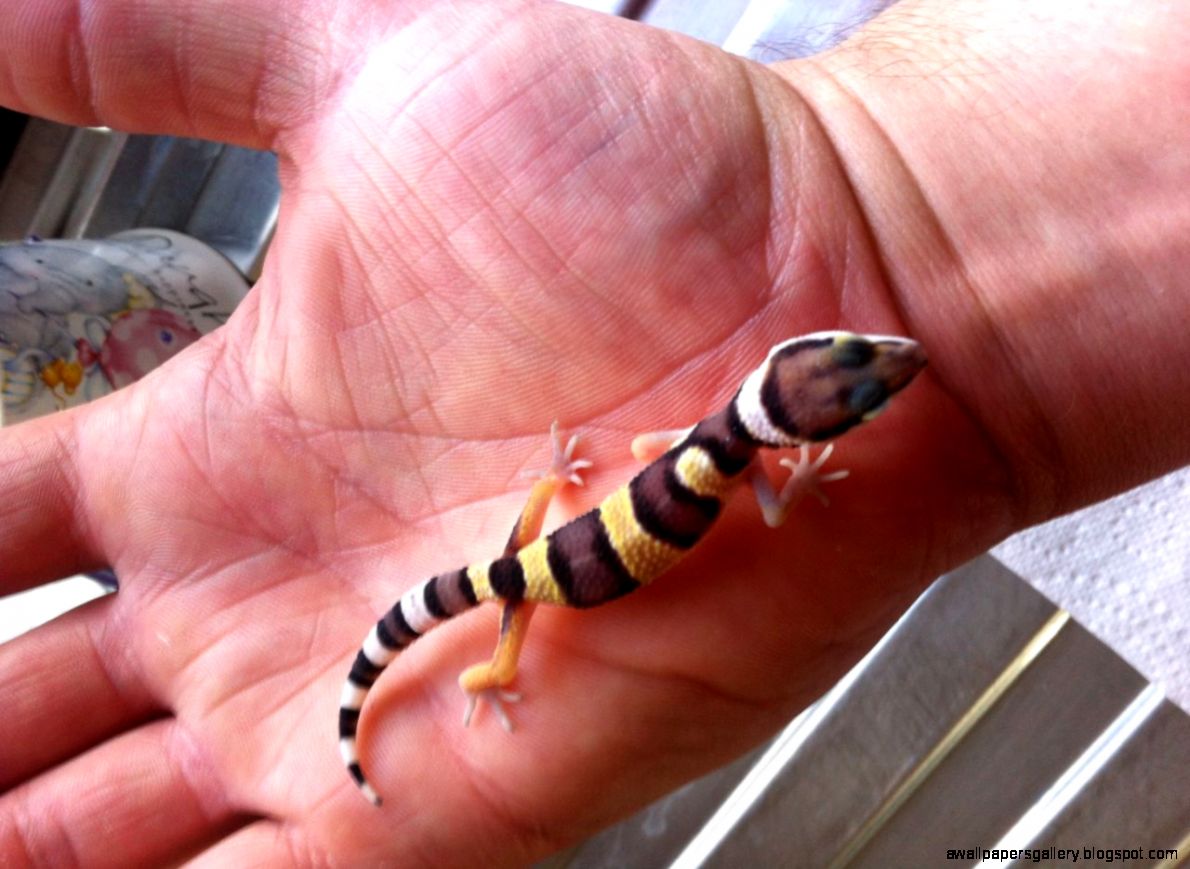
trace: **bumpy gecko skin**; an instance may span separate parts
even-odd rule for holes
[[[520,698],[508,692],[533,606],[539,603],[582,608],[609,602],[653,581],[692,549],[717,519],[728,491],[742,479],[752,479],[768,524],[778,525],[793,502],[808,492],[820,495],[816,484],[841,477],[840,472],[818,477],[821,461],[781,462],[794,471],[790,481],[775,495],[755,458],[760,449],[794,447],[833,439],[875,416],[927,363],[918,343],[904,338],[823,331],[779,343],[744,381],[728,405],[687,430],[673,433],[672,446],[596,507],[541,538],[538,534],[551,496],[566,482],[582,483],[577,472],[590,463],[572,460],[575,438],[563,449],[554,432],[554,465],[535,485],[501,557],[437,575],[409,590],[373,627],[354,659],[340,698],[339,727],[341,756],[357,786],[375,806],[382,801],[360,767],[356,738],[361,709],[369,689],[402,649],[437,625],[487,600],[503,603],[499,644],[491,661],[468,668],[459,680],[469,700],[465,723],[480,697],[492,704],[508,730],[512,725],[500,704]]]

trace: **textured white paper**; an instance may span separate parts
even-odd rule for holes
[[[1184,710],[1190,711],[1190,467],[1086,509],[1015,535],[991,552],[1051,600],[1070,612],[1076,619],[1156,685]]]

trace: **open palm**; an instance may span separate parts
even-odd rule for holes
[[[1026,365],[988,372],[978,390],[946,352],[886,417],[845,440],[840,462],[853,470],[828,511],[810,503],[779,533],[763,529],[753,505],[737,502],[697,554],[651,588],[595,612],[539,612],[522,662],[516,735],[483,716],[464,730],[455,673],[486,654],[496,636],[493,610],[467,615],[414,646],[382,679],[365,709],[360,744],[372,778],[389,799],[379,812],[359,797],[337,760],[335,726],[338,691],[359,640],[382,610],[422,577],[497,554],[525,495],[521,471],[545,465],[550,420],[583,434],[583,454],[597,462],[586,487],[563,496],[557,518],[578,512],[633,471],[627,443],[637,431],[685,425],[720,407],[772,342],[821,327],[912,334],[934,348],[985,339],[1001,325],[950,323],[923,298],[946,287],[897,292],[829,130],[783,78],[703,45],[553,4],[394,3],[386,14],[308,3],[310,22],[273,20],[262,2],[221,23],[215,2],[193,4],[196,21],[176,21],[146,2],[108,0],[79,25],[92,75],[68,95],[37,89],[67,49],[10,53],[0,98],[46,115],[238,141],[279,151],[284,191],[279,229],[262,278],[229,324],[136,385],[85,408],[3,432],[0,448],[10,493],[3,533],[5,591],[105,562],[117,569],[122,589],[0,650],[0,682],[10,703],[0,733],[0,862],[138,863],[197,855],[215,865],[281,862],[515,863],[563,844],[758,741],[835,679],[930,579],[1022,523],[1159,468],[1149,467],[1036,501],[1027,424],[1016,439],[988,423],[988,406],[1030,376]],[[23,0],[0,11],[0,40],[65,40],[69,3]],[[177,45],[163,84],[148,58]],[[1042,400],[1021,415],[1034,424],[1046,413]]]

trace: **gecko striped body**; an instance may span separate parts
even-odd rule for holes
[[[370,631],[353,663],[340,699],[339,727],[341,756],[357,785],[375,805],[381,800],[362,773],[355,736],[364,699],[383,669],[409,644],[438,624],[486,601],[504,602],[507,618],[522,603],[542,603],[581,608],[606,603],[650,583],[683,557],[704,536],[721,511],[725,495],[750,469],[753,476],[761,472],[754,460],[760,449],[788,447],[832,439],[873,416],[926,365],[920,346],[908,339],[825,331],[793,339],[774,346],[763,363],[748,376],[727,406],[686,431],[666,452],[587,513],[501,557],[431,577],[408,591]]]

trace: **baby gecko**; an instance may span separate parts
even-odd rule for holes
[[[364,775],[355,742],[361,709],[368,691],[401,650],[436,625],[488,600],[502,603],[499,639],[492,660],[467,668],[458,679],[468,701],[463,723],[467,724],[479,698],[491,704],[507,730],[512,727],[501,703],[520,699],[509,690],[534,604],[540,603],[582,608],[606,603],[650,583],[688,553],[708,531],[732,486],[746,477],[751,480],[766,523],[778,527],[794,502],[808,491],[822,497],[816,485],[843,477],[846,471],[818,474],[833,445],[811,463],[806,444],[830,440],[876,415],[927,363],[921,346],[910,339],[830,331],[790,339],[773,347],[762,364],[748,375],[728,405],[689,429],[644,435],[632,444],[638,458],[664,452],[595,508],[540,538],[547,505],[566,482],[582,483],[579,473],[591,463],[573,459],[576,437],[564,449],[552,428],[554,464],[534,485],[501,557],[432,577],[406,592],[370,631],[355,658],[341,693],[339,715],[340,753],[351,777],[374,806],[382,799]],[[774,492],[759,462],[758,450],[799,446],[799,458],[780,460],[792,473],[780,492]]]

